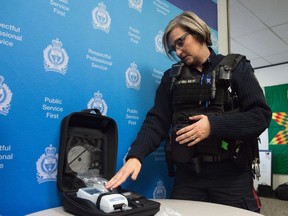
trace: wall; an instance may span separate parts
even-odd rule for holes
[[[255,71],[256,76],[260,84],[263,88],[267,86],[272,86],[276,85],[285,84],[288,82],[288,72],[287,74],[288,68],[288,64],[284,64],[282,65],[274,66],[260,69],[256,70]],[[273,184],[273,189],[275,189],[278,185],[283,183],[288,182],[288,175],[279,175],[273,174],[272,182]],[[268,149],[268,136],[267,129],[261,136],[262,143],[260,146],[261,149],[266,150]]]
[[[161,42],[161,37],[168,22],[183,10],[191,9],[201,16],[211,28],[214,45],[213,49],[218,50],[217,13],[217,0],[185,0],[117,1],[113,0],[91,1],[51,0],[47,1],[33,0],[28,1],[10,0],[2,0],[0,4],[0,167],[0,216],[22,215],[61,205],[61,195],[56,188],[59,139],[61,120],[70,113],[89,108],[98,108],[102,114],[114,118],[118,126],[118,147],[117,170],[121,167],[126,154],[141,125],[146,113],[153,103],[155,91],[165,70],[173,64],[164,54]],[[171,179],[167,175],[163,145],[146,159],[137,182],[127,181],[123,186],[128,189],[133,189],[150,198],[167,198],[171,189]]]
[[[227,0],[221,0],[219,1],[218,2],[218,24],[219,22],[218,31],[218,45],[219,53],[223,54],[224,55],[228,54],[229,49],[229,45],[228,40],[229,42],[228,25],[228,19],[227,6],[228,8]]]
[[[255,74],[264,92],[264,86],[270,86],[284,84],[288,82],[288,64],[283,64],[285,65],[281,65],[270,67],[255,70]],[[227,10],[227,0],[218,0],[218,23],[221,23],[218,28],[218,34],[219,40],[218,42],[219,52],[223,54],[227,54],[229,49],[228,48],[228,40],[229,36],[228,33]],[[280,184],[288,182],[288,175],[279,175],[273,174],[272,180],[273,188],[274,189]],[[260,150],[268,150],[268,132],[266,129],[260,137],[261,141],[259,145]],[[253,62],[252,63],[253,66]]]

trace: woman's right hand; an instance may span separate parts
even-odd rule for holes
[[[119,171],[106,183],[105,187],[108,189],[112,189],[116,188],[124,182],[125,182],[128,177],[131,176],[131,178],[134,182],[136,180],[141,169],[142,165],[138,158],[129,158],[127,161]]]

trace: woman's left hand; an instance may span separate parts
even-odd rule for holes
[[[198,115],[190,117],[189,116],[189,120],[193,121],[197,121],[196,122],[181,129],[176,132],[176,141],[180,143],[178,144],[183,144],[188,143],[188,146],[191,146],[196,144],[202,140],[206,138],[210,135],[210,129],[211,131],[210,124],[210,123],[207,116],[202,114],[203,115]]]

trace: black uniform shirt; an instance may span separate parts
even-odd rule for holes
[[[218,136],[222,138],[242,140],[258,137],[269,125],[271,118],[271,110],[266,103],[263,92],[254,74],[254,71],[248,60],[242,59],[236,68],[233,72],[231,81],[234,91],[236,91],[238,96],[240,108],[241,111],[236,113],[219,116],[210,116],[208,117],[211,127],[211,131],[210,136]],[[142,162],[145,157],[159,147],[162,141],[168,138],[169,132],[171,125],[171,120],[173,112],[170,91],[171,79],[169,75],[170,69],[165,72],[157,89],[154,101],[154,105],[148,113],[136,138],[132,144],[126,159],[132,157],[136,157]],[[216,60],[216,54],[212,51],[208,61],[204,62],[203,73],[210,68]]]

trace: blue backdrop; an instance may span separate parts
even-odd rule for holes
[[[56,187],[60,121],[69,113],[89,108],[98,108],[104,114],[116,120],[118,126],[119,146],[117,162],[117,170],[123,165],[123,161],[131,143],[135,137],[147,112],[153,104],[154,94],[164,71],[174,63],[164,55],[161,40],[164,29],[170,20],[184,10],[192,10],[200,15],[211,27],[215,51],[217,51],[217,2],[210,0],[169,0],[137,0],[119,1],[105,0],[101,1],[91,0],[80,1],[66,0],[31,0],[27,1],[11,0],[2,0],[0,4],[0,170],[0,216],[22,215],[61,205],[60,195]],[[164,198],[169,197],[173,180],[167,174],[164,151],[162,146],[145,160],[141,174],[136,182],[127,181],[123,187],[135,190],[150,198]]]

